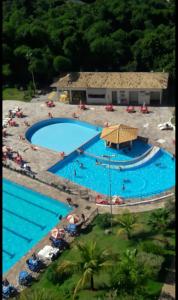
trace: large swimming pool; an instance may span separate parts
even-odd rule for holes
[[[64,118],[59,119],[45,120],[35,124],[28,130],[26,136],[28,140],[34,143],[37,137],[36,143],[42,146],[48,143],[48,148],[54,150],[59,149],[69,154],[64,160],[51,167],[49,171],[56,175],[64,178],[102,194],[109,195],[109,171],[111,176],[111,195],[120,195],[126,199],[131,198],[146,197],[155,195],[165,191],[171,188],[175,185],[175,162],[169,153],[161,149],[146,161],[137,166],[125,169],[114,168],[114,164],[119,162],[122,165],[143,156],[152,149],[152,145],[139,140],[134,141],[132,149],[126,148],[122,150],[112,149],[105,146],[105,142],[99,138],[102,128],[81,121]],[[101,159],[104,155],[111,156],[111,169],[108,162],[97,165],[96,163],[97,158]],[[80,154],[75,150],[79,147],[83,149],[84,153]],[[52,133],[56,138],[51,140]]]
[[[3,179],[3,273],[7,271],[38,242],[59,222],[58,215],[66,216],[70,210],[69,206],[53,199],[14,183],[6,179]]]

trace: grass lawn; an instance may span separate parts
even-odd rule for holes
[[[14,100],[25,101],[29,101],[32,99],[28,96],[25,96],[26,91],[22,91],[17,89],[18,88],[3,88],[3,92],[2,94],[3,100]]]
[[[150,227],[146,224],[150,214],[150,212],[145,212],[138,215],[138,222],[141,226],[134,234],[131,240],[129,240],[123,235],[118,236],[116,233],[119,227],[118,225],[113,227],[113,233],[109,235],[105,234],[103,229],[99,228],[96,224],[96,219],[92,224],[91,228],[88,233],[82,234],[74,241],[72,245],[70,250],[66,250],[59,258],[56,262],[53,262],[50,266],[44,273],[40,275],[40,279],[22,293],[23,295],[31,293],[32,291],[45,289],[48,292],[55,298],[51,299],[58,299],[63,300],[67,299],[72,300],[72,296],[68,292],[74,289],[75,285],[79,278],[80,278],[78,274],[73,275],[66,280],[61,285],[55,284],[48,280],[49,276],[50,270],[55,264],[59,264],[63,259],[71,260],[75,260],[79,255],[75,246],[76,240],[88,241],[95,240],[102,249],[109,248],[116,253],[121,253],[126,251],[126,249],[133,249],[138,247],[139,242],[143,241],[152,240],[156,237],[163,238],[161,234],[157,235],[152,232]],[[105,298],[106,293],[110,290],[108,289],[109,279],[109,273],[102,272],[99,276],[95,277],[95,285],[96,291],[88,290],[89,286],[82,290],[77,293],[76,299],[81,300],[89,300],[96,299],[101,300],[108,299],[121,299],[119,298]],[[161,270],[161,275],[158,279],[148,280],[146,288],[148,297],[147,297],[142,300],[149,300],[158,299],[164,280],[164,270]],[[174,246],[175,240],[174,231],[170,231],[168,238],[170,239],[172,245]],[[168,250],[166,254],[169,257],[175,253],[173,248],[173,250]],[[122,300],[129,300],[126,298],[122,298]]]

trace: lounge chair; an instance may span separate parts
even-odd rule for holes
[[[10,299],[8,298],[13,297],[17,295],[18,293],[17,289],[13,286],[9,284],[7,285],[6,286],[3,282],[2,284],[2,297],[5,299]]]
[[[27,286],[31,285],[33,278],[31,274],[24,270],[20,271],[18,278],[18,282],[20,285]]]
[[[18,118],[23,118],[23,116],[24,116],[22,111],[18,111],[17,110],[16,115]]]
[[[47,101],[46,103],[47,107],[55,107],[55,103],[54,105],[53,101]]]
[[[114,111],[113,105],[112,104],[108,104],[105,106],[105,110],[108,111]]]
[[[159,124],[158,126],[160,130],[173,130],[174,129],[173,125],[169,122],[165,122],[167,123]]]
[[[148,106],[143,105],[145,106],[141,106],[140,108],[140,112],[145,113],[149,113],[149,111],[147,107]]]
[[[75,236],[79,235],[78,228],[76,224],[68,224],[66,228],[64,228],[66,232],[67,231],[68,232],[70,236]]]
[[[135,110],[134,106],[128,106],[126,110],[128,113],[134,113],[135,111]]]
[[[69,244],[63,239],[62,238],[58,239],[55,239],[55,238],[51,236],[49,239],[50,239],[52,247],[56,247],[57,248],[61,251],[65,250],[65,249],[69,248]]]
[[[40,271],[42,268],[42,261],[38,259],[34,261],[31,257],[30,259],[28,259],[27,258],[26,263],[30,271],[36,272],[40,272]]]
[[[60,252],[59,248],[50,246],[51,245],[46,245],[45,247],[41,249],[38,253],[38,256],[44,260],[47,260],[45,259],[53,261],[54,260],[58,257],[61,251]]]

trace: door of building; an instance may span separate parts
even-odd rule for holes
[[[72,99],[72,104],[79,104],[80,102],[85,103],[86,103],[86,91],[74,90],[76,91],[72,90],[74,91],[71,91]]]
[[[153,105],[159,105],[160,103],[160,92],[151,92],[150,95],[150,104]]]
[[[117,104],[117,91],[112,91],[112,102],[113,104]]]
[[[134,105],[138,104],[138,92],[136,91],[130,91],[129,94],[129,102],[130,104],[134,104]]]

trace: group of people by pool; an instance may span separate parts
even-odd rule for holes
[[[14,151],[12,147],[7,146],[3,146],[2,149],[3,157],[3,161],[6,161],[8,159],[12,161],[13,161],[19,165],[21,169],[25,171],[33,173],[32,172],[31,167],[30,167],[19,153],[18,151]]]

